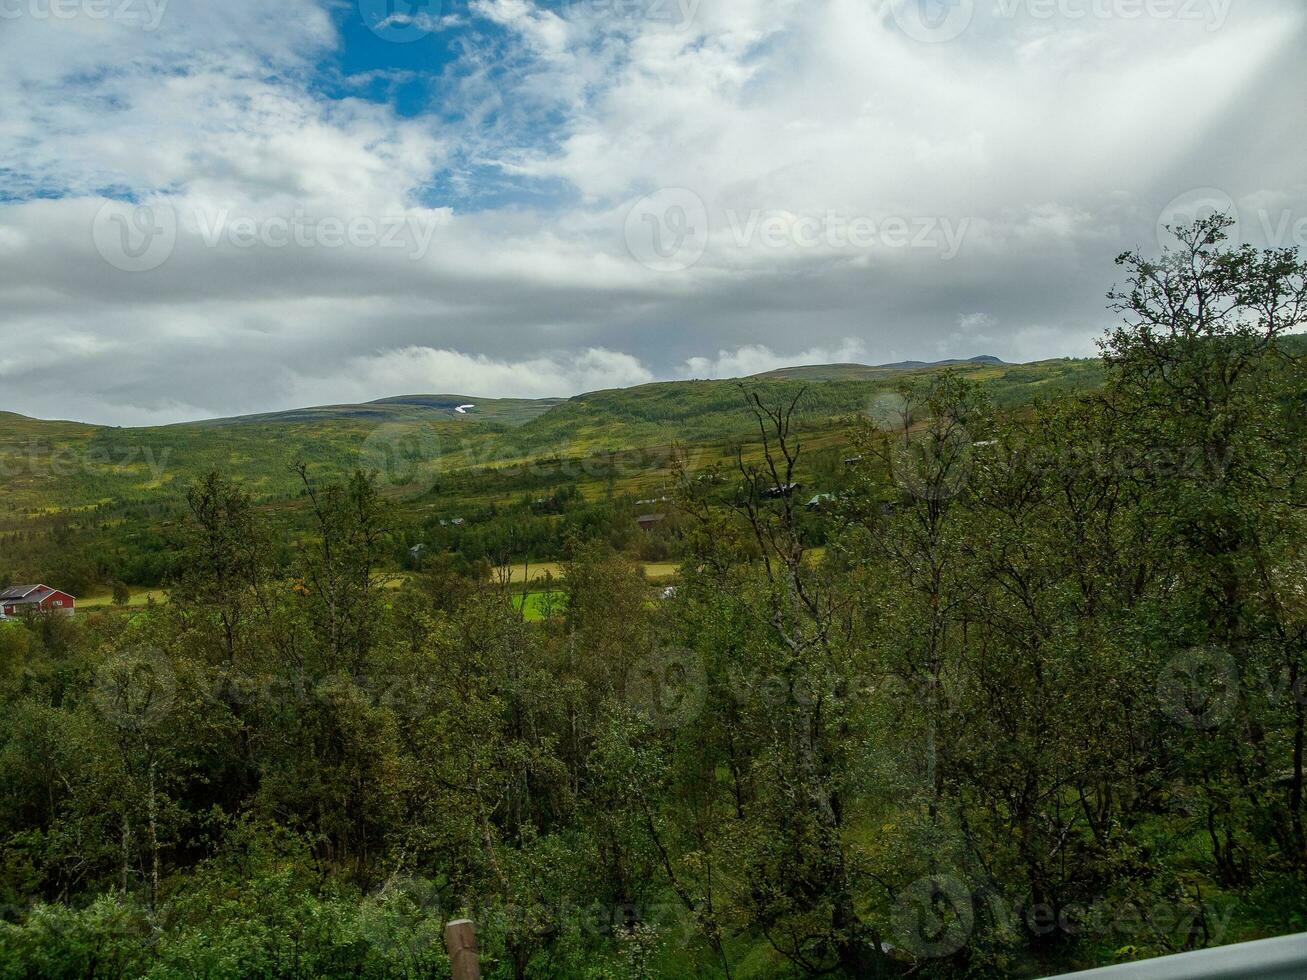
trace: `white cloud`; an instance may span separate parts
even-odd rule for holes
[[[289,398],[288,406],[363,402],[400,394],[455,394],[487,398],[534,398],[566,396],[606,388],[627,387],[655,380],[653,374],[633,356],[600,348],[590,348],[574,354],[545,354],[519,360],[503,359],[427,347],[408,347],[353,358],[337,372],[323,376],[309,376],[291,371],[285,383]]]
[[[815,347],[793,355],[780,354],[763,345],[749,345],[732,351],[720,350],[715,357],[692,357],[685,362],[679,372],[685,377],[706,379],[746,377],[786,367],[840,363],[854,363],[867,356],[863,343],[855,338],[846,338],[839,346],[832,348]]]
[[[971,334],[994,326],[997,322],[994,317],[987,313],[981,312],[960,314],[957,321],[958,329],[964,334]]]
[[[970,30],[951,44],[923,44],[900,33],[883,5],[862,0],[670,0],[664,5],[475,0],[448,31],[482,28],[432,90],[430,111],[409,118],[364,97],[365,78],[333,79],[321,65],[342,43],[327,0],[170,0],[156,32],[108,21],[7,19],[0,23],[0,51],[8,83],[0,93],[0,309],[0,408],[111,421],[173,420],[445,388],[470,395],[561,394],[659,377],[751,374],[795,363],[855,360],[996,354],[1011,359],[1091,351],[1118,250],[1151,242],[1160,207],[1187,188],[1216,186],[1238,201],[1269,201],[1295,219],[1307,218],[1306,133],[1297,125],[1307,72],[1300,54],[1307,15],[1295,0],[1238,5],[1221,27],[1164,19],[1002,20],[978,10]],[[150,273],[119,273],[94,251],[90,224],[104,197],[132,195],[195,216],[441,219],[422,254],[377,247],[209,247],[185,219],[169,260]],[[737,244],[730,220],[758,213],[818,218],[839,229],[853,220],[968,223],[956,257],[928,248]],[[703,258],[681,271],[661,275],[633,260],[624,235],[629,201],[663,187],[687,188],[702,200],[711,231]],[[39,358],[12,353],[19,339],[52,338]],[[540,205],[513,192],[548,187]],[[656,6],[675,15],[671,23],[641,15]],[[502,180],[506,205],[481,191]]]
[[[272,5],[252,0],[233,0],[216,8],[202,0],[171,0],[156,32],[115,20],[14,18],[3,20],[0,49],[9,82],[0,93],[0,145],[7,162],[6,182],[14,189],[59,194],[89,195],[111,188],[147,196],[167,194],[229,206],[250,202],[279,207],[374,209],[402,205],[442,162],[442,143],[426,123],[401,120],[388,108],[354,99],[328,100],[312,88],[314,62],[340,41],[327,7],[311,0],[292,0]]]

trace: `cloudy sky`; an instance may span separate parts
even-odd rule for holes
[[[1011,361],[1088,353],[1108,321],[1103,296],[1115,279],[1114,255],[1129,246],[1157,250],[1158,222],[1216,206],[1234,210],[1247,241],[1307,247],[1307,13],[1301,0],[444,0],[0,0],[0,410],[118,424],[148,424],[424,392],[544,397],[668,378],[742,375],[786,364],[995,354]]]

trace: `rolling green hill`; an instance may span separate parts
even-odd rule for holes
[[[738,380],[668,382],[590,393],[567,399],[479,399],[474,396],[412,395],[358,405],[340,405],[156,427],[124,428],[37,420],[10,414],[0,415],[0,531],[30,528],[32,521],[92,513],[100,520],[125,508],[179,501],[182,489],[200,474],[214,469],[245,483],[259,500],[274,501],[299,495],[292,463],[303,461],[315,476],[338,476],[360,466],[384,471],[382,481],[395,496],[426,490],[437,475],[503,469],[540,459],[577,459],[684,444],[719,445],[750,434]],[[867,409],[877,395],[890,391],[901,381],[943,370],[940,366],[909,368],[838,365],[788,369],[744,381],[770,401],[804,394],[798,415],[800,423],[813,428]],[[1012,405],[1097,385],[1101,375],[1097,361],[1060,360],[1010,366],[989,359],[956,363],[949,368],[985,385],[998,404]]]
[[[926,369],[950,367],[961,368],[973,365],[989,365],[1002,366],[1006,363],[990,354],[964,359],[947,359],[935,362],[907,361],[871,366],[854,363],[787,367],[759,374],[753,377],[767,379],[812,381],[821,380],[877,380],[896,373]]]
[[[665,495],[678,457],[696,468],[732,464],[737,446],[749,456],[757,431],[745,408],[742,384],[771,404],[801,396],[795,422],[805,434],[805,483],[817,468],[828,482],[842,460],[848,417],[869,411],[901,383],[950,369],[984,386],[998,405],[1020,405],[1101,384],[1101,366],[1094,360],[1058,360],[1013,366],[987,358],[944,365],[835,365],[795,368],[742,380],[680,381],[588,393],[568,399],[487,399],[458,395],[409,395],[358,405],[338,405],[154,427],[121,428],[0,415],[0,576],[88,583],[99,590],[115,578],[154,588],[167,577],[168,530],[184,506],[186,488],[210,470],[243,484],[265,512],[283,526],[281,545],[303,532],[308,505],[295,466],[302,463],[314,481],[334,481],[359,468],[375,473],[412,539],[486,555],[502,548],[531,550],[533,558],[555,558],[567,524],[531,508],[564,492],[582,510],[606,499],[639,500]],[[440,521],[482,515],[465,529],[462,541],[443,530]]]
[[[443,419],[496,422],[508,425],[520,425],[544,413],[566,400],[559,398],[535,399],[480,399],[473,396],[442,394],[426,394],[394,397],[361,404],[315,407],[182,424],[192,426],[221,427],[249,424],[287,423],[362,420],[377,423],[398,419],[407,420],[418,414],[430,413],[433,419]]]
[[[510,549],[538,560],[555,558],[573,520],[630,521],[597,514],[604,501],[623,501],[621,514],[641,500],[657,500],[668,492],[678,458],[696,469],[733,466],[736,451],[754,455],[757,430],[745,406],[741,385],[773,404],[800,396],[795,419],[805,442],[802,482],[827,491],[840,482],[850,417],[874,410],[902,384],[950,370],[982,386],[996,405],[1007,409],[1099,387],[1105,375],[1098,360],[1061,359],[1022,364],[980,358],[937,365],[821,365],[785,369],[742,380],[676,381],[588,393],[567,399],[493,399],[441,394],[399,396],[359,405],[340,405],[154,427],[121,428],[0,414],[0,578],[58,578],[102,588],[117,578],[142,587],[157,587],[166,579],[171,550],[167,534],[185,504],[185,489],[210,470],[241,483],[265,512],[282,526],[281,546],[303,533],[309,514],[296,464],[303,464],[314,482],[334,481],[359,468],[372,472],[405,527],[400,555],[415,541],[486,556]],[[457,536],[443,523],[467,517]],[[656,548],[642,558],[661,560]],[[570,500],[560,511],[549,502]]]

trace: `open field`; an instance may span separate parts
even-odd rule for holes
[[[557,562],[532,563],[529,567],[517,566],[512,569],[510,580],[512,584],[520,584],[524,582],[537,582],[550,577],[555,580],[562,580],[564,576],[563,565]],[[646,578],[652,581],[672,579],[680,573],[680,562],[641,562],[640,565]]]
[[[531,592],[518,595],[514,597],[514,607],[520,610],[525,608],[525,618],[527,622],[538,622],[547,618],[550,613],[555,616],[561,614],[565,608],[565,593],[555,591],[553,592]]]
[[[168,602],[167,590],[159,589],[151,589],[133,588],[127,606],[132,607],[140,607],[145,606],[152,602],[159,603]],[[77,605],[79,609],[101,609],[114,606],[111,594],[99,594],[87,597],[78,598]]]

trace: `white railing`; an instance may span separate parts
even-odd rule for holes
[[[1048,980],[1307,980],[1307,933],[1286,937],[1215,948],[1064,975]]]

